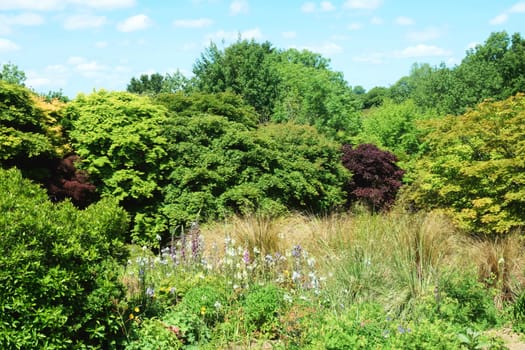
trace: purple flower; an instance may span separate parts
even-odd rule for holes
[[[245,248],[243,256],[243,261],[246,263],[244,264],[249,264],[250,262],[250,254],[247,248],[246,250]]]
[[[297,258],[301,256],[302,248],[300,245],[295,245],[293,248],[291,253],[293,257]]]

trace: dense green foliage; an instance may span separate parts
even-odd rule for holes
[[[350,87],[341,73],[333,71],[327,58],[306,50],[278,50],[269,43],[241,40],[221,50],[212,42],[194,65],[195,77],[190,80],[179,73],[145,75],[131,79],[126,92],[97,91],[68,101],[59,90],[40,97],[23,86],[25,74],[12,64],[3,65],[0,74],[0,277],[0,348],[88,349],[229,348],[256,346],[298,349],[398,349],[501,348],[501,342],[482,331],[509,319],[518,331],[525,329],[523,257],[525,146],[525,39],[502,32],[491,34],[485,43],[469,50],[459,66],[415,64],[409,74],[390,87]],[[403,177],[406,184],[403,204],[410,204],[410,214],[393,205]],[[206,247],[200,235],[208,226],[221,233]],[[123,241],[154,247],[131,247],[132,257],[124,267]],[[49,201],[44,190],[25,178],[37,181],[46,188]],[[291,211],[299,213],[285,219]]]
[[[116,310],[118,301],[124,296],[122,287],[118,280],[118,267],[125,257],[122,243],[128,224],[126,213],[112,200],[104,200],[83,211],[78,211],[68,202],[56,206],[47,199],[45,192],[22,177],[19,171],[14,170],[0,170],[0,277],[2,286],[0,293],[0,347],[7,349],[64,349],[92,347],[106,349],[114,347],[123,339]]]
[[[185,90],[189,88],[190,81],[179,72],[181,71],[177,71],[172,74],[167,73],[163,76],[158,73],[150,74],[152,75],[143,74],[138,78],[133,77],[127,87],[127,91],[133,93],[154,95],[160,93],[172,93]]]
[[[412,188],[411,197],[420,208],[442,208],[451,213],[461,228],[476,233],[507,233],[514,229],[525,226],[525,218],[523,210],[525,194],[525,133],[523,126],[525,122],[525,95],[520,94],[500,102],[485,102],[461,116],[436,119],[428,123],[429,132],[425,139],[429,151],[417,162],[416,180]]]
[[[347,140],[358,132],[360,127],[360,116],[358,112],[360,105],[359,101],[344,79],[342,74],[329,69],[328,60],[324,60],[316,55],[307,51],[300,52],[296,50],[290,49],[279,54],[279,62],[275,65],[281,79],[279,86],[279,94],[276,100],[272,120],[279,122],[290,121],[300,124],[313,125],[321,132],[333,138],[340,140]]]
[[[260,44],[254,41],[240,40],[221,51],[213,42],[195,63],[193,70],[195,77],[196,88],[203,92],[212,93],[229,91],[241,95],[249,105],[253,106],[260,116],[261,122],[269,119],[275,103],[277,88],[280,78],[271,62],[275,50],[269,42]]]
[[[420,107],[436,109],[440,114],[462,114],[468,109],[488,98],[494,98],[502,100],[525,90],[525,41],[518,32],[511,37],[505,32],[496,32],[491,34],[485,43],[469,50],[460,64],[451,68],[442,65],[433,68],[426,64],[414,66],[410,75],[402,78],[388,90],[391,95],[396,101],[412,98]]]
[[[388,99],[383,102],[378,107],[372,108],[362,117],[362,129],[354,139],[354,144],[370,143],[375,145],[380,148],[389,150],[401,159],[406,160],[410,157],[415,155],[421,150],[422,146],[420,138],[420,131],[417,125],[418,121],[428,118],[428,111],[424,114],[420,111],[412,100],[406,100],[400,103],[395,103],[392,99]]]
[[[25,72],[19,69],[18,66],[11,63],[3,64],[0,73],[0,79],[8,83],[23,86],[25,82],[26,78]]]

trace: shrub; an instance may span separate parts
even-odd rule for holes
[[[463,115],[437,119],[427,122],[428,133],[424,140],[427,144],[428,152],[415,163],[416,172],[410,176],[416,180],[407,195],[418,207],[424,209],[442,209],[450,213],[459,227],[473,234],[505,234],[521,228],[525,225],[525,217],[523,209],[525,198],[525,162],[525,142],[523,126],[525,122],[525,94],[519,94],[500,102],[485,101]]]
[[[268,284],[263,286],[255,285],[248,290],[242,303],[243,313],[246,324],[249,331],[259,331],[264,333],[267,332],[271,334],[276,332],[279,324],[279,317],[281,310],[284,305],[284,292],[280,288],[273,284]]]
[[[373,211],[387,210],[393,205],[398,191],[402,184],[402,179],[405,172],[396,165],[397,160],[396,156],[389,152],[380,150],[375,146],[371,144],[362,144],[354,148],[350,145],[346,144],[343,148],[342,162],[345,167],[353,173],[352,179],[347,183],[348,199],[348,203],[361,202],[368,206]]]
[[[112,200],[106,199],[81,211],[66,202],[55,205],[48,200],[44,190],[22,178],[19,171],[13,169],[8,171],[0,170],[0,268],[0,348],[41,348],[56,349],[94,347],[110,349],[116,347],[124,338],[117,309],[124,292],[122,285],[118,281],[118,265],[125,257],[121,241],[127,228],[127,215]]]

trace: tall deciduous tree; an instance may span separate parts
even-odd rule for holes
[[[273,64],[275,50],[269,42],[258,43],[253,40],[239,40],[223,50],[218,49],[217,44],[211,43],[194,65],[193,70],[195,77],[196,88],[201,91],[210,93],[230,91],[240,95],[258,112],[262,121],[267,121],[271,117],[277,94],[277,88],[280,80]]]
[[[26,80],[26,76],[24,71],[20,70],[17,65],[10,63],[2,65],[2,68],[0,72],[0,80],[3,80],[9,83],[24,86]]]

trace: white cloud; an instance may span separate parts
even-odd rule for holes
[[[509,10],[510,13],[525,13],[525,2],[519,2],[512,6]]]
[[[400,16],[395,19],[395,24],[403,26],[409,26],[415,24],[415,22],[412,18],[404,16]]]
[[[107,9],[126,8],[135,6],[137,0],[0,0],[0,10],[20,10],[43,11],[54,11],[64,9],[66,6],[71,5],[82,6],[97,9]]]
[[[343,48],[337,44],[332,42],[326,42],[320,45],[307,46],[303,47],[303,48],[313,52],[328,56],[342,53],[343,52]]]
[[[510,14],[514,14],[525,13],[525,1],[522,1],[515,4],[514,5],[498,15],[494,17],[489,20],[489,24],[494,25],[499,25],[505,23],[509,19],[510,15]]]
[[[80,74],[85,77],[90,78],[102,77],[104,73],[108,71],[108,67],[101,64],[94,60],[90,61],[83,57],[73,56],[68,59],[68,64],[72,65],[75,70]]]
[[[374,53],[371,53],[353,57],[352,60],[358,62],[368,63],[375,64],[382,64],[386,55],[383,53],[378,52]]]
[[[349,24],[348,27],[349,30],[358,30],[362,28],[362,24],[354,22],[354,23]]]
[[[206,18],[200,18],[198,19],[183,19],[175,20],[173,23],[175,27],[190,28],[202,28],[210,26],[213,24],[213,20]]]
[[[432,26],[421,31],[416,31],[410,32],[407,34],[407,38],[412,41],[420,42],[433,40],[439,38],[442,34],[440,29],[433,27]]]
[[[67,18],[64,22],[64,28],[68,30],[74,30],[92,28],[98,28],[103,26],[106,22],[106,17],[104,16],[82,15],[74,15]]]
[[[33,88],[38,88],[45,87],[49,89],[54,88],[61,88],[67,85],[67,79],[69,76],[69,70],[66,66],[59,64],[49,65],[42,71],[38,72],[29,70],[27,73],[26,85]]]
[[[18,15],[6,18],[8,23],[12,25],[31,26],[36,26],[40,25],[44,23],[44,18],[40,15],[33,13],[23,13]]]
[[[293,39],[297,37],[297,33],[294,31],[285,31],[287,32],[282,32],[282,36],[287,39]]]
[[[492,25],[496,25],[505,23],[508,19],[508,17],[509,17],[507,13],[503,13],[499,15],[498,15],[490,20],[489,23]]]
[[[231,2],[230,7],[230,14],[234,16],[237,15],[241,14],[245,14],[249,12],[249,6],[247,1],[245,0],[235,0]]]
[[[2,0],[0,3],[0,10],[21,10],[44,11],[56,10],[63,7],[64,2],[60,0]]]
[[[70,0],[73,4],[83,5],[91,8],[100,9],[108,9],[127,8],[132,7],[136,5],[136,0]]]
[[[44,23],[44,18],[38,14],[30,13],[22,13],[22,14],[11,16],[0,15],[0,34],[7,34],[11,33],[11,26],[36,26],[40,25]]]
[[[320,6],[320,10],[323,12],[330,12],[335,10],[337,8],[329,1],[321,1]]]
[[[149,17],[143,14],[132,16],[121,22],[117,25],[117,29],[122,32],[130,32],[145,29],[151,25],[151,21]]]
[[[251,39],[258,40],[262,38],[262,33],[259,28],[253,28],[255,29],[251,29],[241,32],[241,38],[244,39]]]
[[[336,10],[336,7],[329,1],[321,1],[318,7],[315,2],[309,1],[304,3],[301,6],[301,11],[305,13],[326,12],[331,12]]]
[[[376,9],[382,5],[382,0],[348,0],[344,3],[343,7],[347,9],[359,9],[372,10]]]
[[[432,45],[419,44],[417,45],[408,47],[399,52],[395,53],[395,56],[402,58],[428,57],[441,56],[447,56],[451,54],[451,52],[442,48]]]
[[[0,52],[15,51],[19,49],[20,47],[15,43],[10,40],[2,38],[0,38]]]
[[[410,59],[424,57],[441,57],[445,58],[449,61],[453,60],[452,53],[448,50],[436,46],[421,44],[408,47],[402,50],[386,52],[371,52],[358,56],[352,57],[352,61],[374,64],[382,64],[393,59],[404,59],[408,58]]]
[[[316,11],[316,6],[314,2],[304,2],[301,7],[301,11],[305,13],[312,13]]]

